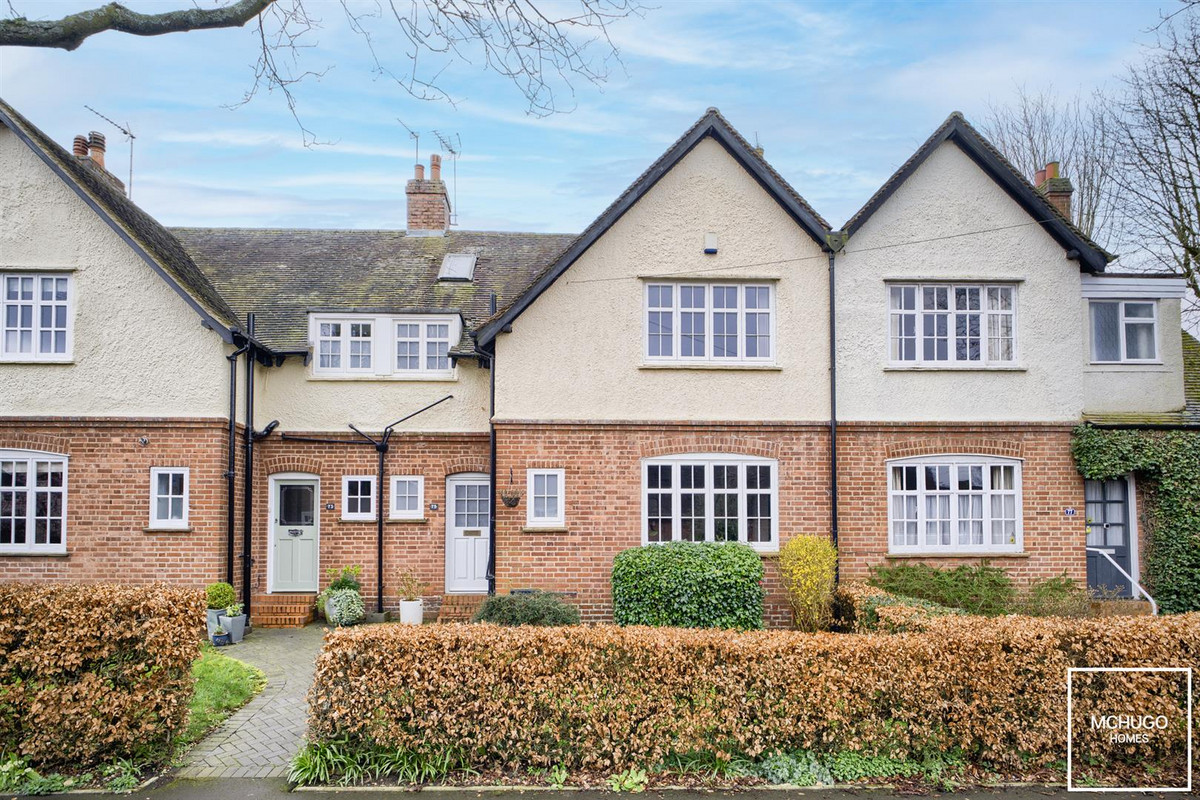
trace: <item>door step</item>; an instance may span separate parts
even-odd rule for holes
[[[469,622],[479,610],[487,596],[486,594],[448,594],[443,597],[437,620],[439,622]]]
[[[300,593],[296,594],[266,594],[252,596],[251,620],[253,627],[266,628],[300,628],[315,620],[314,610],[316,593]]]

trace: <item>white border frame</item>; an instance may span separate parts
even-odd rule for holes
[[[354,474],[342,476],[340,519],[344,521],[376,521],[376,507],[378,500],[379,487],[377,485],[377,475]],[[369,481],[371,485],[371,511],[367,513],[359,512],[351,514],[347,511],[349,495],[348,496],[349,481]]]
[[[1002,370],[1020,367],[1020,281],[987,280],[931,281],[885,280],[884,287],[886,365],[889,369],[926,371],[947,370],[954,371],[973,370]],[[957,288],[976,288],[981,290],[981,307],[979,312],[981,319],[980,342],[981,357],[979,361],[957,360],[953,317],[959,312],[951,308],[943,312],[926,312],[923,308],[923,288],[948,288],[950,304],[953,304],[953,290]],[[987,292],[988,288],[1010,288],[1012,292],[1012,336],[1013,358],[1008,360],[992,360],[988,359],[988,318],[991,312],[987,309]],[[944,361],[923,359],[923,316],[927,313],[944,313],[949,317],[947,332],[949,359]],[[915,314],[916,360],[907,361],[892,359],[892,320],[895,315]],[[891,309],[891,289],[910,287],[916,289],[916,308],[911,310]]]
[[[531,468],[526,470],[526,505],[527,511],[526,526],[532,528],[553,528],[565,526],[565,470],[556,468],[535,469]],[[553,517],[536,517],[534,509],[534,478],[538,475],[555,475],[558,479],[558,514]]]
[[[974,453],[947,453],[910,457],[903,457],[885,460],[885,470],[887,503],[886,514],[887,554],[894,555],[940,557],[1003,557],[1024,552],[1023,525],[1024,516],[1023,495],[1023,475],[1025,459],[1005,456],[997,456]],[[914,466],[954,464],[961,461],[981,462],[986,468],[995,465],[1015,467],[1015,495],[1017,508],[1016,527],[1016,544],[1011,546],[996,546],[989,543],[978,547],[954,544],[945,548],[932,548],[926,544],[908,545],[894,545],[892,538],[892,516],[894,491],[891,486],[891,471],[894,466]],[[924,503],[918,502],[918,540],[923,539]],[[991,496],[985,492],[985,521],[991,522],[990,504],[986,499]],[[957,529],[952,525],[952,542],[957,542]],[[990,524],[985,529],[985,538],[990,539]],[[952,501],[951,506],[953,520],[956,503]],[[922,497],[925,490],[918,490],[918,497]],[[951,491],[952,500],[957,494]]]
[[[452,549],[450,545],[451,531],[454,527],[454,494],[451,488],[457,484],[480,483],[491,489],[490,477],[487,473],[469,472],[448,474],[445,480],[444,513],[445,527],[443,543],[444,571],[444,593],[448,595],[463,594],[469,595],[486,593],[487,589],[486,580],[483,589],[452,589]],[[484,529],[489,540],[489,548],[491,547],[490,540],[495,511],[495,498],[491,497],[488,505],[489,525]]]
[[[321,482],[318,474],[299,472],[283,472],[269,475],[269,481],[267,532],[268,537],[267,552],[267,594],[275,594],[274,583],[275,518],[275,512],[277,503],[278,485],[280,481],[307,481],[313,483],[316,489],[314,498],[315,502],[314,517],[316,524],[317,556],[317,566],[314,589],[296,592],[290,591],[282,593],[288,594],[320,592],[320,561],[321,515],[324,509],[321,500]]]
[[[774,282],[758,280],[732,281],[715,279],[691,280],[686,279],[668,280],[646,279],[642,293],[642,334],[641,351],[644,364],[655,366],[775,366],[780,343],[777,331],[777,288]],[[715,357],[712,345],[714,309],[712,299],[712,288],[737,288],[737,307],[734,311],[738,321],[738,357]],[[705,340],[706,356],[681,356],[681,314],[685,313],[681,306],[681,288],[685,286],[705,286]],[[771,353],[769,357],[746,357],[745,287],[767,288],[769,300],[769,329]],[[649,305],[650,287],[672,286],[672,356],[650,356],[649,349],[649,316],[652,310]],[[761,313],[763,309],[753,309],[753,313]],[[722,309],[720,313],[728,313],[730,309]]]
[[[425,519],[425,483],[423,475],[391,475],[389,482],[389,495],[388,499],[389,519]],[[396,492],[396,482],[401,481],[417,481],[417,508],[413,511],[405,510],[401,512],[395,508]]]
[[[427,324],[448,324],[448,349],[453,350],[461,337],[463,328],[462,317],[456,314],[342,314],[326,312],[310,312],[308,318],[308,344],[310,356],[309,379],[328,380],[451,381],[456,379],[456,364],[453,356],[449,356],[449,367],[446,371],[425,369]],[[372,367],[368,369],[349,369],[349,328],[345,329],[340,338],[345,344],[342,354],[344,368],[320,368],[319,327],[321,323],[339,323],[345,326],[358,323],[372,323]],[[421,367],[416,370],[396,370],[396,326],[401,323],[420,325]]]
[[[1192,792],[1193,750],[1193,704],[1192,667],[1068,667],[1067,672],[1067,792]],[[1134,788],[1114,787],[1074,787],[1072,777],[1073,742],[1072,697],[1072,679],[1075,672],[1184,672],[1187,678],[1187,768],[1188,782],[1186,787],[1138,787]]]
[[[31,363],[50,364],[74,362],[74,340],[76,309],[76,284],[75,275],[70,272],[50,270],[41,272],[18,270],[0,271],[0,363]],[[30,354],[11,354],[3,351],[4,328],[3,323],[3,310],[7,302],[4,297],[6,289],[4,280],[10,277],[33,277],[35,281],[35,289],[33,302],[35,319],[33,328],[35,352]],[[40,282],[41,278],[66,278],[68,282],[66,341],[66,353],[45,355],[37,352],[40,340],[39,331],[40,310],[43,302],[40,298]]]
[[[36,461],[39,456],[44,460],[57,459],[62,461],[64,467],[62,492],[63,502],[62,546],[39,546],[29,543],[33,531],[27,531],[27,544],[23,547],[17,547],[12,545],[0,546],[0,556],[9,555],[63,555],[67,553],[69,510],[70,455],[31,449],[8,448],[0,450],[0,460],[12,460],[25,459]],[[10,459],[4,457],[10,455]]]
[[[1089,351],[1089,364],[1098,366],[1162,364],[1162,350],[1159,302],[1158,298],[1093,298],[1088,300],[1087,331]],[[1120,359],[1115,360],[1098,360],[1096,356],[1096,346],[1093,309],[1096,304],[1118,304],[1118,326]],[[1126,357],[1126,324],[1146,324],[1153,323],[1155,355],[1148,359],[1131,359]],[[1154,315],[1150,318],[1126,318],[1125,307],[1128,303],[1151,306]]]
[[[150,467],[149,522],[147,527],[157,530],[175,530],[186,529],[190,527],[190,467]],[[156,485],[158,476],[162,474],[173,474],[182,473],[184,477],[183,496],[183,520],[159,519],[156,516],[157,501],[159,497]]]

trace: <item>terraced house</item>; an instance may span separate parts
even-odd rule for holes
[[[1138,564],[1137,488],[1131,480],[1087,483],[1076,472],[1069,449],[1071,429],[1079,423],[1200,425],[1200,345],[1180,329],[1183,280],[1173,275],[1118,274],[1104,251],[1068,223],[1071,186],[1052,164],[1031,183],[959,116],[953,114],[840,231],[832,227],[712,108],[579,236],[457,231],[436,156],[407,182],[407,228],[393,231],[165,228],[131,202],[104,165],[102,136],[77,137],[69,152],[10,107],[0,103],[0,272],[4,328],[0,346],[0,579],[166,581],[198,585],[224,578],[238,584],[258,625],[299,623],[327,568],[361,563],[369,606],[390,606],[397,571],[415,569],[450,615],[489,591],[537,588],[570,592],[592,621],[610,617],[609,570],[616,551],[672,540],[742,541],[760,551],[768,567],[770,621],[788,622],[773,559],[782,541],[799,532],[836,536],[842,576],[862,577],[871,565],[905,558],[947,565],[988,559],[1023,580],[1062,574],[1134,593]]]

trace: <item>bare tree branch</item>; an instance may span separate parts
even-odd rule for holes
[[[22,46],[76,50],[88,37],[107,31],[116,31],[139,36],[150,36],[206,29],[242,27],[276,0],[239,0],[229,5],[213,8],[193,8],[154,14],[137,13],[116,2],[94,9],[69,15],[57,20],[30,20],[15,14],[10,18],[0,20],[0,46]]]

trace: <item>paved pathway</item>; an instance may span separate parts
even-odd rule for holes
[[[256,666],[266,674],[267,684],[263,691],[196,746],[188,755],[186,763],[177,773],[180,778],[277,778],[286,776],[288,762],[299,748],[306,728],[307,714],[306,696],[312,682],[314,660],[321,647],[324,626],[313,623],[302,630],[253,630],[242,642],[225,650],[228,655]]]

